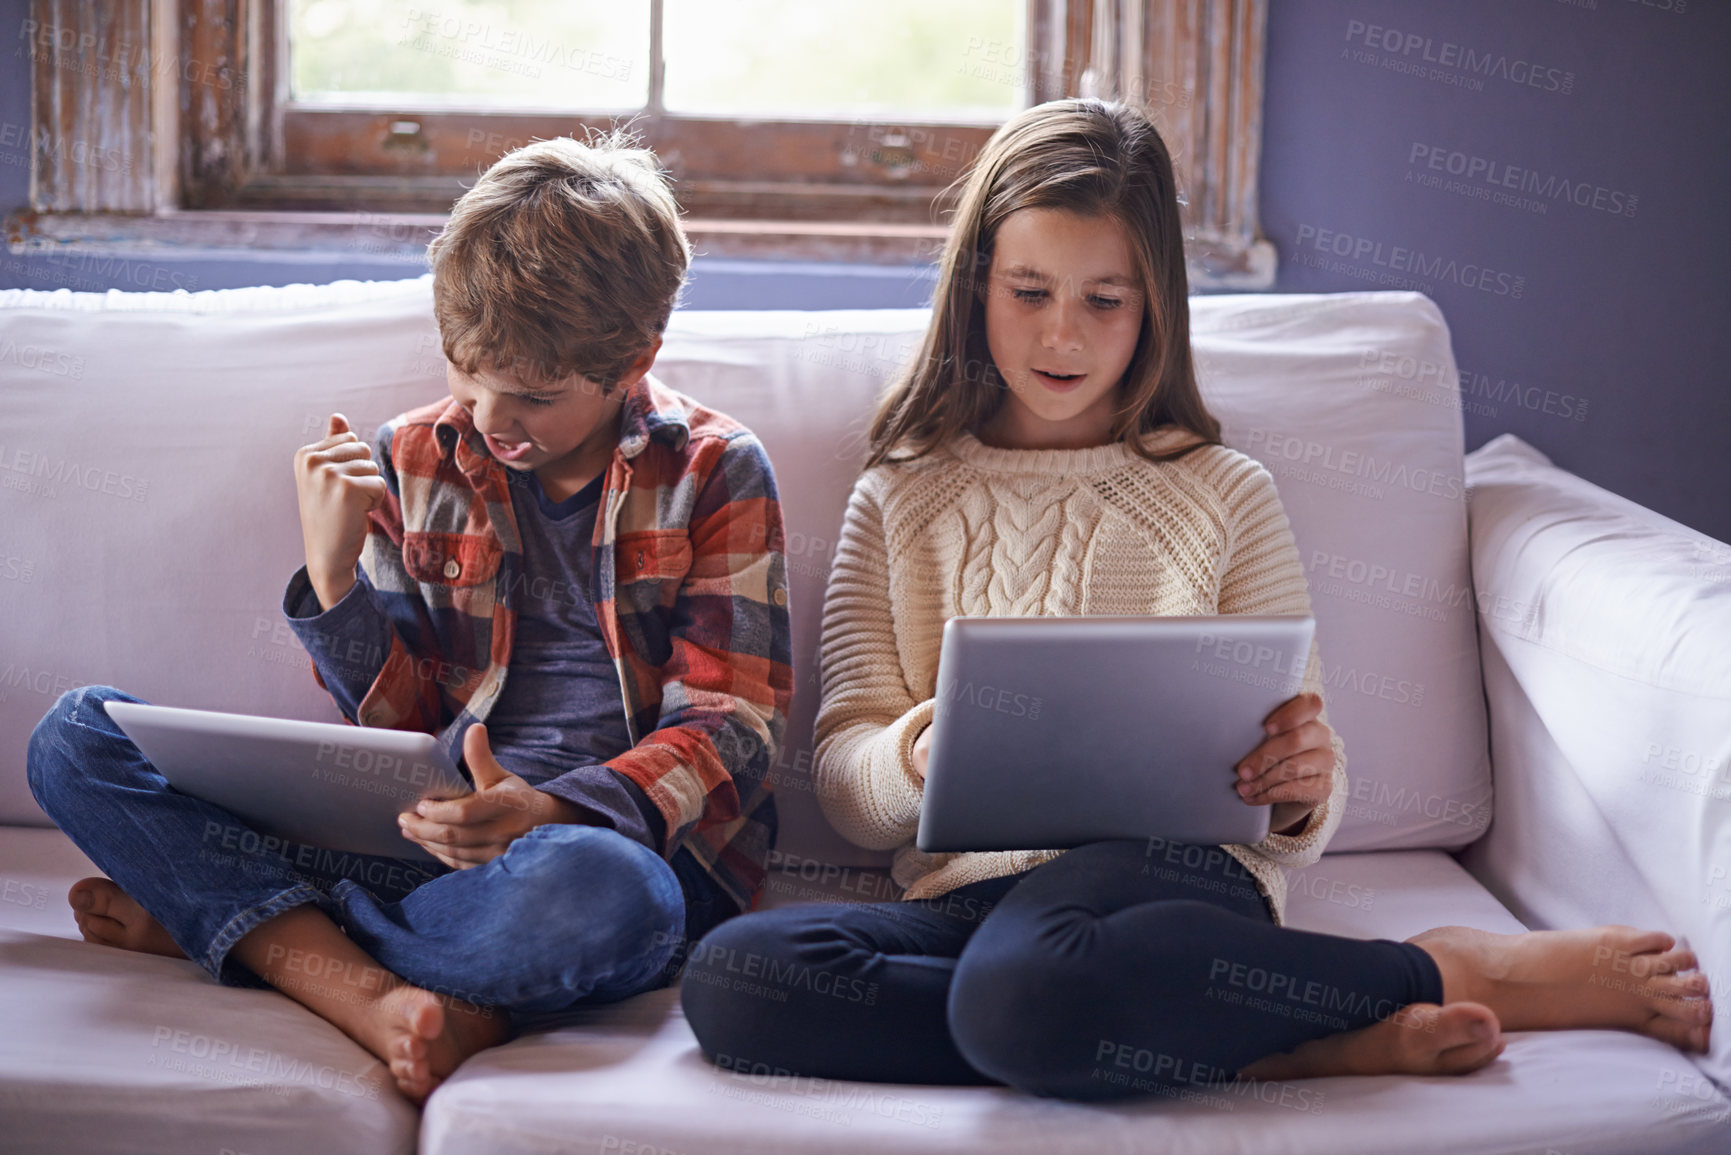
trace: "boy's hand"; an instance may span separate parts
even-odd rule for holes
[[[1331,745],[1332,729],[1318,719],[1323,705],[1320,695],[1305,691],[1277,707],[1263,723],[1268,736],[1235,767],[1236,788],[1246,805],[1272,804],[1271,831],[1284,834],[1296,834],[1315,807],[1328,799],[1332,790],[1334,755]]]
[[[520,777],[507,771],[492,757],[484,725],[476,723],[464,733],[464,759],[476,786],[473,793],[451,800],[421,800],[413,810],[399,814],[399,825],[407,837],[449,866],[460,869],[484,863],[504,853],[512,841],[534,827],[547,823],[581,823],[581,811],[569,802],[536,789]]]
[[[368,533],[367,514],[387,500],[386,484],[368,446],[352,432],[342,414],[331,414],[326,438],[296,450],[294,463],[307,573],[323,609],[328,610],[348,592],[355,582],[354,572]]]

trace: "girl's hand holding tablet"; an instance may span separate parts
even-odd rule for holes
[[[1331,727],[1319,720],[1323,704],[1319,695],[1306,691],[1286,701],[1264,720],[1267,737],[1234,768],[1238,780],[1236,788],[1247,805],[1272,804],[1271,831],[1282,834],[1297,834],[1313,808],[1328,799],[1331,790],[1334,759]]]

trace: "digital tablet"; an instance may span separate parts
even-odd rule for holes
[[[1299,692],[1315,622],[1307,615],[954,617],[944,627],[917,847],[932,852],[1070,848],[1095,840],[1152,837],[1195,844],[1256,843],[1268,834],[1270,805],[1247,806],[1236,792],[1235,765],[1266,737],[1261,724],[1275,708]]]
[[[177,791],[220,806],[261,833],[332,850],[426,861],[438,861],[402,834],[396,816],[423,798],[450,798],[469,793],[472,788],[433,735],[416,732],[223,713],[111,700],[104,705],[109,715]]]

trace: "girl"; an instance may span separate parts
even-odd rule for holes
[[[1186,271],[1172,168],[1162,140],[1139,111],[1096,100],[1062,100],[1025,111],[997,131],[962,187],[927,335],[917,360],[888,391],[872,424],[869,460],[851,495],[824,607],[815,776],[826,816],[856,844],[893,849],[900,903],[802,905],[749,914],[722,924],[691,950],[682,1003],[706,1057],[733,1069],[879,1081],[1006,1084],[1035,1094],[1103,1100],[1228,1079],[1383,1073],[1467,1073],[1495,1059],[1505,1030],[1602,1026],[1640,1031],[1687,1049],[1706,1050],[1710,1004],[1693,955],[1664,934],[1617,927],[1504,936],[1448,926],[1404,942],[1354,940],[1284,928],[1284,869],[1315,863],[1340,820],[1346,796],[1343,744],[1327,723],[1314,644],[1300,693],[1269,715],[1264,740],[1231,770],[1246,805],[1272,805],[1272,832],[1262,842],[1197,853],[1156,840],[1100,841],[1067,851],[927,854],[915,849],[942,624],[951,615],[1309,613],[1300,558],[1269,472],[1225,445],[1197,390],[1189,342]],[[1612,959],[1640,980],[1604,985]]]

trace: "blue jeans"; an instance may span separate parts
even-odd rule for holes
[[[1183,1094],[1191,1087],[1229,1081],[1241,1067],[1309,1040],[1370,1025],[1411,1003],[1443,1001],[1441,974],[1426,952],[1411,943],[1343,938],[1276,925],[1247,870],[1220,849],[1143,839],[1087,843],[1027,872],[967,884],[933,900],[792,906],[746,914],[722,924],[691,948],[681,987],[683,1009],[707,1059],[733,1071],[886,1082],[1008,1085],[1024,1092],[1081,1101]]]
[[[220,807],[175,791],[102,709],[104,701],[141,701],[109,686],[87,686],[64,693],[31,734],[27,759],[29,785],[40,806],[101,870],[161,923],[185,954],[226,985],[264,985],[229,955],[235,944],[258,926],[295,906],[317,905],[381,966],[419,987],[477,1004],[507,1008],[517,1026],[583,1002],[611,1002],[667,984],[674,975],[667,963],[687,932],[684,895],[674,868],[641,844],[605,827],[553,824],[538,826],[513,842],[504,854],[482,865],[456,871],[437,863],[334,852],[263,836]]]

